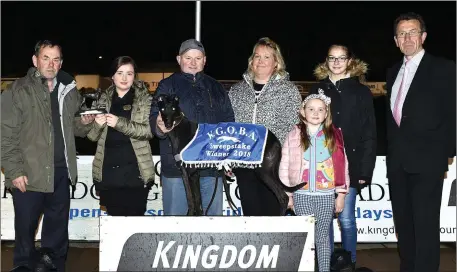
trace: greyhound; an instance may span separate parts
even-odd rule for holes
[[[198,128],[198,124],[187,119],[184,115],[179,106],[179,98],[174,95],[161,94],[153,99],[157,104],[161,116],[166,128],[172,130],[166,134],[170,140],[173,154],[177,163],[177,167],[181,170],[189,209],[187,215],[198,216],[203,215],[201,201],[199,177],[199,169],[184,166],[181,160],[178,156],[182,150],[193,138]],[[276,196],[280,204],[280,209],[277,214],[280,215],[285,215],[287,209],[288,197],[285,191],[293,192],[304,186],[304,183],[292,187],[288,187],[281,182],[278,173],[281,156],[281,145],[278,139],[272,132],[268,130],[263,160],[261,167],[252,169],[271,190]],[[225,174],[221,174],[224,187],[227,199],[233,209],[234,205],[228,189],[227,178]]]

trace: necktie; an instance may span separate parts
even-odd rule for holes
[[[405,64],[403,76],[400,85],[395,102],[393,110],[393,117],[399,127],[401,122],[402,108],[403,105],[402,100],[403,95],[404,97],[403,91],[405,88],[406,80],[408,72],[407,65],[408,61],[406,61]]]

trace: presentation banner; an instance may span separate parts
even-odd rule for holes
[[[393,220],[390,194],[386,174],[386,170],[385,157],[378,156],[375,167],[372,181],[372,185],[362,190],[361,194],[357,198],[355,213],[357,228],[357,238],[359,242],[397,242]],[[456,242],[456,200],[455,202],[456,192],[455,184],[456,176],[456,165],[455,158],[453,162],[449,167],[449,172],[447,172],[443,187],[441,208],[440,229],[440,238],[442,242]],[[335,241],[341,241],[340,234],[335,234]],[[338,228],[336,220],[334,220],[334,228]]]
[[[268,217],[228,217],[224,216],[214,217],[122,217],[100,216],[100,248],[99,267],[101,271],[222,271],[260,270],[277,271],[314,271],[314,217],[310,216]]]
[[[362,191],[361,195],[357,196],[355,215],[357,223],[358,242],[396,242],[395,231],[392,216],[391,202],[386,175],[385,157],[378,156],[376,163],[372,185]],[[101,209],[92,181],[92,164],[93,156],[78,156],[78,170],[79,176],[76,191],[71,191],[71,205],[69,213],[69,234],[71,240],[99,241],[99,215],[106,215],[105,211]],[[442,242],[456,242],[456,164],[454,160],[450,166],[444,181],[441,209],[441,221],[440,236]],[[2,185],[1,214],[1,240],[14,240],[14,211],[11,196]],[[162,191],[160,185],[160,176],[156,175],[156,184],[149,193],[146,216],[163,216],[162,199]],[[242,215],[237,182],[229,184],[230,193],[237,207],[236,211],[232,210],[225,199],[223,203],[223,216],[237,216]],[[334,219],[335,233],[335,241],[340,243],[341,239],[337,221]],[[153,159],[157,170],[160,175],[160,157],[155,155]],[[38,240],[41,236],[41,223],[37,235]]]

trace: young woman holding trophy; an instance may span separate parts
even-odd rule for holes
[[[151,103],[151,97],[145,83],[137,80],[136,66],[134,60],[127,56],[122,56],[114,60],[111,76],[113,83],[110,87],[101,92],[97,105],[101,108],[105,108],[107,113],[97,114],[91,130],[88,135],[89,139],[98,143],[93,165],[93,180],[100,197],[100,204],[106,207],[108,215],[119,216],[140,216],[145,214],[147,199],[150,188],[154,183],[154,168],[149,140],[153,137],[150,129],[149,118]]]

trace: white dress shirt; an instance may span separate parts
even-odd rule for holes
[[[391,110],[393,111],[403,76],[406,69],[406,77],[403,83],[402,96],[400,97],[399,106],[401,111],[404,101],[416,72],[419,65],[425,53],[424,48],[412,58],[408,62],[408,66],[405,70],[406,56],[403,60],[403,64],[400,69],[398,73],[395,81],[392,88],[391,99],[390,97],[391,106]]]

